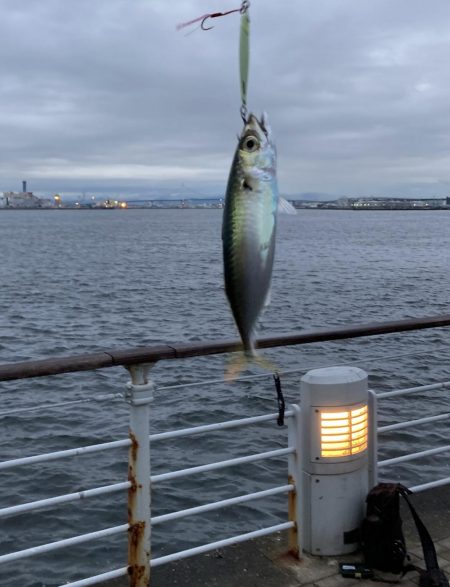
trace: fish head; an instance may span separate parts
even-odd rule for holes
[[[276,149],[274,144],[270,127],[267,120],[267,116],[264,112],[259,120],[254,114],[249,114],[248,118],[245,123],[244,128],[239,138],[239,156],[243,169],[249,169],[258,170],[268,176],[275,176],[276,162]]]

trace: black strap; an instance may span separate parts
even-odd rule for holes
[[[425,564],[428,571],[439,569],[439,567],[435,547],[432,539],[427,529],[407,496],[407,493],[412,493],[408,490],[404,492],[403,488],[399,491],[405,500],[411,512],[421,541]]]

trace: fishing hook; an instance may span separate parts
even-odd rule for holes
[[[236,12],[240,12],[241,14],[245,14],[248,10],[250,6],[250,2],[247,0],[243,0],[241,7],[239,9],[235,9],[224,12],[218,12],[206,15],[201,21],[201,26],[200,24],[201,29],[205,31],[210,30],[215,27],[212,26],[206,28],[205,23],[209,18],[212,18],[222,17]]]
[[[205,31],[210,30],[214,28],[213,26],[208,27],[204,25],[206,21],[211,18],[215,18],[225,16],[233,13],[240,12],[243,16],[248,10],[251,3],[247,0],[243,0],[240,8],[234,9],[224,12],[218,12],[204,15],[193,20],[177,25],[177,30],[181,30],[180,29],[195,23],[201,20],[200,28]]]
[[[201,29],[205,31],[210,30],[214,28],[213,26],[209,27],[205,27],[204,25],[205,21],[214,16],[215,15],[206,15],[201,22],[201,26],[200,24]]]

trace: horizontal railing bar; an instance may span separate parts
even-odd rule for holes
[[[414,493],[417,493],[425,490],[442,486],[450,484],[450,477],[446,478],[411,487],[410,486],[410,490]]]
[[[233,420],[207,425],[159,433],[150,435],[150,439],[152,442],[162,440],[193,435],[207,432],[224,430],[226,429],[244,426],[257,423],[274,420],[278,417],[278,412],[266,415],[251,417],[243,419]],[[292,411],[285,411],[285,417],[292,417],[295,413]]]
[[[194,387],[215,385],[216,384],[223,384],[224,380],[223,378],[207,379],[203,379],[185,383],[164,385],[156,388],[158,392],[171,391],[177,389],[184,389]],[[269,372],[247,375],[241,375],[232,379],[233,383],[236,382],[255,381],[260,379],[273,378],[273,372]],[[278,371],[279,376],[290,373],[287,371],[282,371]]]
[[[0,470],[10,469],[15,467],[51,461],[64,458],[89,454],[105,450],[111,450],[116,448],[127,447],[131,445],[131,439],[122,439],[124,440],[115,441],[59,451],[15,459],[10,460],[0,463]],[[188,436],[216,430],[222,430],[273,420],[277,418],[278,414],[274,413],[266,415],[252,417],[243,419],[226,421],[213,424],[153,434],[149,436],[151,442],[172,438]],[[293,411],[285,411],[285,417],[293,417]]]
[[[15,459],[10,460],[0,463],[0,471],[20,466],[36,464],[74,456],[79,456],[93,453],[105,450],[111,450],[116,448],[127,447],[131,445],[131,439],[122,439],[124,440],[115,441],[59,451]],[[222,430],[273,420],[277,418],[278,414],[274,413],[269,415],[257,416],[243,419],[226,421],[213,424],[153,434],[149,436],[151,442],[172,438],[188,436],[216,430]],[[288,410],[285,414],[285,417],[293,417],[293,412]]]
[[[419,386],[411,388],[405,388],[405,389],[388,392],[377,393],[377,399],[381,399],[399,396],[414,393],[421,392],[425,392],[433,390],[443,389],[449,387],[450,387],[450,381],[440,383],[427,385],[423,386]]]
[[[123,568],[112,571],[107,572],[84,579],[73,582],[68,583],[64,583],[61,587],[89,587],[105,581],[126,576],[128,573],[128,567],[123,567]]]
[[[3,555],[0,555],[0,564],[8,563],[32,556],[52,552],[59,549],[84,543],[96,539],[114,535],[122,532],[126,532],[129,527],[127,523],[119,526],[109,528],[102,530],[65,539],[37,546]]]
[[[417,459],[424,457],[442,453],[450,450],[450,445],[445,446],[409,454],[394,458],[393,458],[378,462],[378,466],[379,468],[399,463]]]
[[[87,397],[82,399],[42,404],[35,406],[24,408],[17,408],[0,412],[0,417],[42,410],[50,410],[55,408],[95,402],[112,401],[119,399],[124,399],[124,393],[113,393],[99,396]]]
[[[21,504],[0,509],[0,518],[21,514],[27,512],[72,502],[87,498],[111,493],[127,489],[132,486],[131,485],[130,481],[120,483],[82,491],[49,498],[32,502]]]
[[[218,541],[205,545],[189,549],[172,554],[156,558],[151,560],[150,563],[153,568],[167,563],[179,560],[228,546],[244,542],[256,538],[269,535],[274,533],[292,528],[295,526],[295,522],[286,522],[277,525],[255,531],[240,535],[231,538]]]
[[[152,526],[184,517],[207,512],[259,499],[284,493],[294,492],[295,486],[291,484],[277,487],[249,494],[239,496],[204,505],[186,509],[171,513],[154,517],[151,520]]]
[[[131,439],[124,439],[122,440],[92,445],[49,453],[5,461],[0,464],[0,471],[20,466],[52,461],[62,458],[73,456],[78,456],[111,449],[123,447],[127,447],[131,445]]]
[[[154,363],[160,360],[166,360],[226,353],[238,351],[243,348],[239,340],[216,340],[216,341],[142,347],[120,350],[107,350],[95,353],[32,361],[27,361],[0,365],[0,381],[46,376],[69,372],[86,371],[117,366],[127,366],[143,363]],[[257,342],[257,348],[270,348],[356,338],[431,328],[450,326],[450,313],[438,316],[382,322],[323,329],[306,332],[296,332],[289,334],[260,338]]]
[[[390,431],[412,427],[426,423],[444,420],[450,418],[450,413],[447,413],[434,416],[426,417],[418,419],[385,426],[379,427],[377,430],[378,434],[385,433]]]
[[[211,471],[224,468],[231,466],[249,463],[294,453],[296,449],[292,448],[284,448],[248,456],[236,458],[219,462],[189,468],[152,476],[151,477],[151,482],[154,483],[168,480],[190,475]]]

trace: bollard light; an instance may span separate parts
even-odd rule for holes
[[[309,371],[301,380],[301,424],[303,469],[302,474],[302,542],[304,551],[319,555],[339,555],[353,551],[357,546],[356,532],[364,515],[365,497],[368,491],[368,398],[367,375],[363,370],[353,367],[332,367]]]

